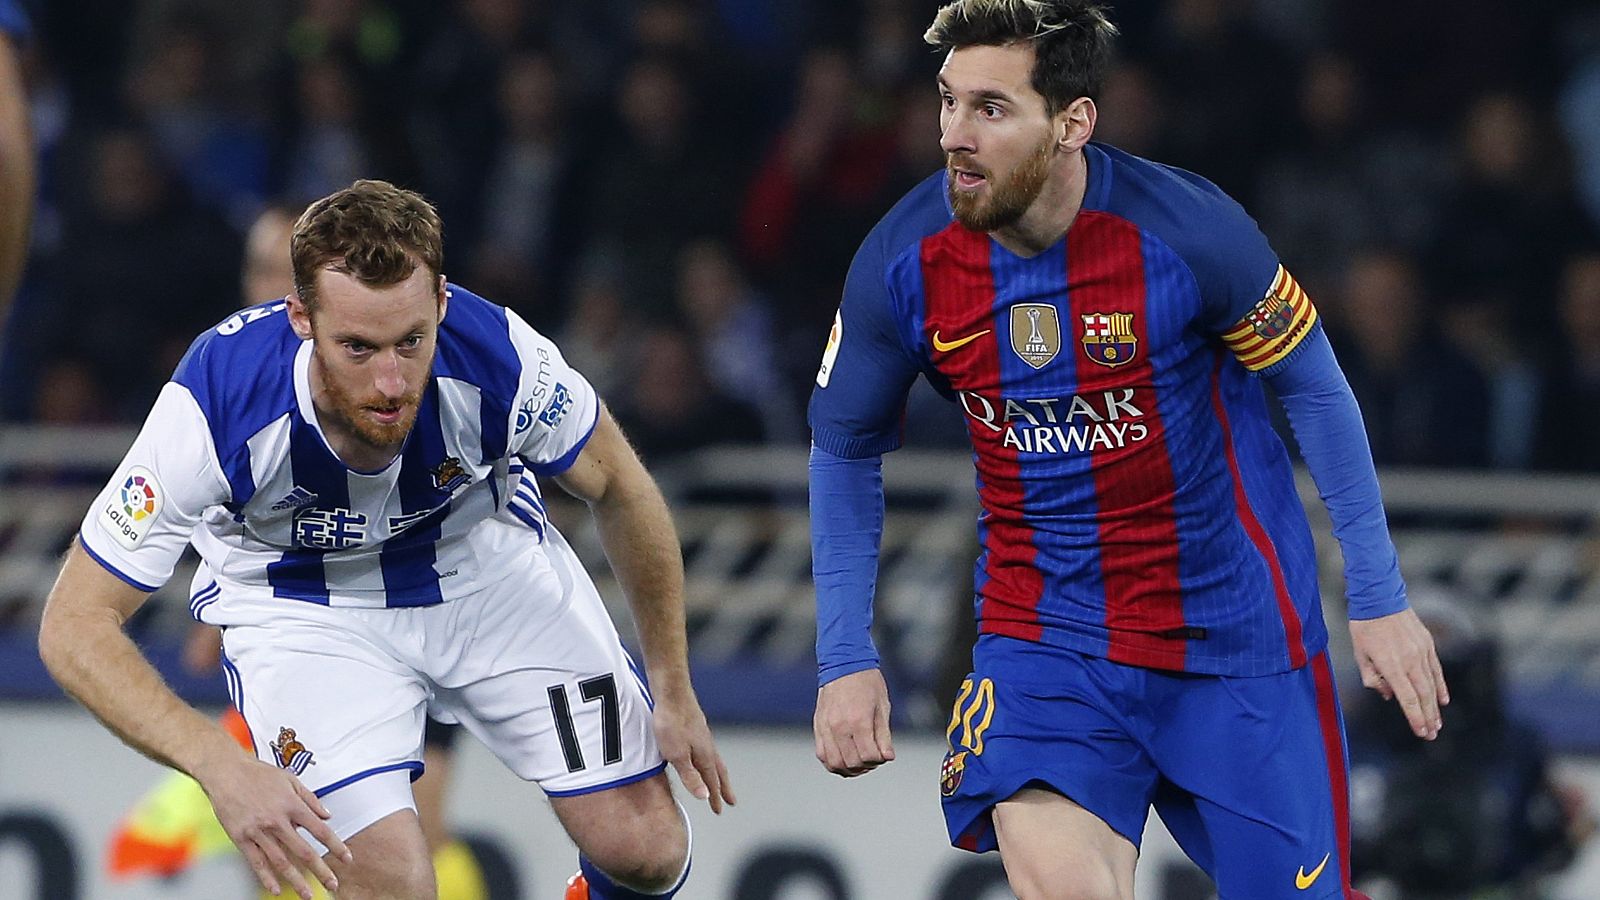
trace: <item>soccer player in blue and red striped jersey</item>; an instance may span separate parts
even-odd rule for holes
[[[1115,30],[1101,7],[1085,0],[957,0],[941,10],[924,39],[948,52],[938,79],[946,168],[908,193],[866,238],[852,265],[810,405],[812,521],[819,624],[816,753],[831,772],[857,776],[893,758],[888,697],[869,632],[883,506],[880,455],[898,447],[906,390],[920,373],[957,405],[969,427],[981,504],[973,671],[956,700],[940,782],[951,842],[970,851],[998,849],[1020,898],[1132,898],[1138,843],[1152,805],[1189,855],[1215,878],[1222,898],[1350,898],[1347,760],[1321,612],[1313,542],[1284,447],[1270,427],[1262,381],[1280,397],[1344,551],[1352,636],[1364,684],[1399,700],[1415,734],[1432,740],[1448,695],[1429,633],[1408,607],[1358,409],[1309,300],[1240,206],[1203,178],[1092,142],[1098,86]]]

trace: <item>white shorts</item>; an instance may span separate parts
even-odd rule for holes
[[[385,609],[331,608],[289,599],[230,604],[230,623],[224,630],[224,664],[231,696],[250,727],[258,758],[291,770],[322,799],[332,815],[330,826],[343,839],[397,810],[414,807],[409,782],[421,774],[424,716],[430,712],[441,721],[459,721],[519,777],[536,782],[551,797],[590,793],[648,778],[664,768],[653,731],[650,696],[589,578],[572,558],[550,547],[554,570],[540,567],[539,578],[509,577],[469,597],[429,607]]]

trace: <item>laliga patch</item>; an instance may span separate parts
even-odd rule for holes
[[[827,388],[842,340],[842,310],[837,312],[831,328],[820,367],[815,381],[819,387]]]
[[[133,550],[139,546],[164,505],[164,492],[151,471],[143,467],[136,466],[130,469],[120,487],[110,494],[100,518],[100,525],[126,549]]]
[[[539,421],[551,430],[555,430],[566,416],[572,407],[574,401],[570,391],[564,384],[556,383],[552,391],[551,399],[538,417]]]

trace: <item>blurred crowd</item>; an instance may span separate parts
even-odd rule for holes
[[[513,309],[555,339],[603,393],[648,459],[661,461],[715,442],[804,442],[804,403],[852,253],[869,228],[907,188],[942,166],[933,78],[940,60],[919,38],[938,3],[925,0],[301,0],[247,5],[220,0],[83,0],[28,4],[36,27],[24,57],[40,160],[40,194],[29,267],[0,355],[0,418],[31,423],[137,422],[193,336],[241,305],[273,298],[239,279],[254,224],[284,217],[359,177],[381,177],[425,192],[446,223],[446,275]],[[1125,0],[1113,8],[1125,36],[1100,104],[1099,140],[1207,175],[1245,204],[1319,305],[1363,408],[1379,463],[1600,472],[1600,15],[1584,0],[1455,0]],[[949,432],[930,434],[921,445],[961,439],[954,411]]]

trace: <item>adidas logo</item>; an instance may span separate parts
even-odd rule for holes
[[[289,494],[271,506],[271,510],[280,511],[295,508],[313,503],[318,499],[317,495],[297,485]]]

